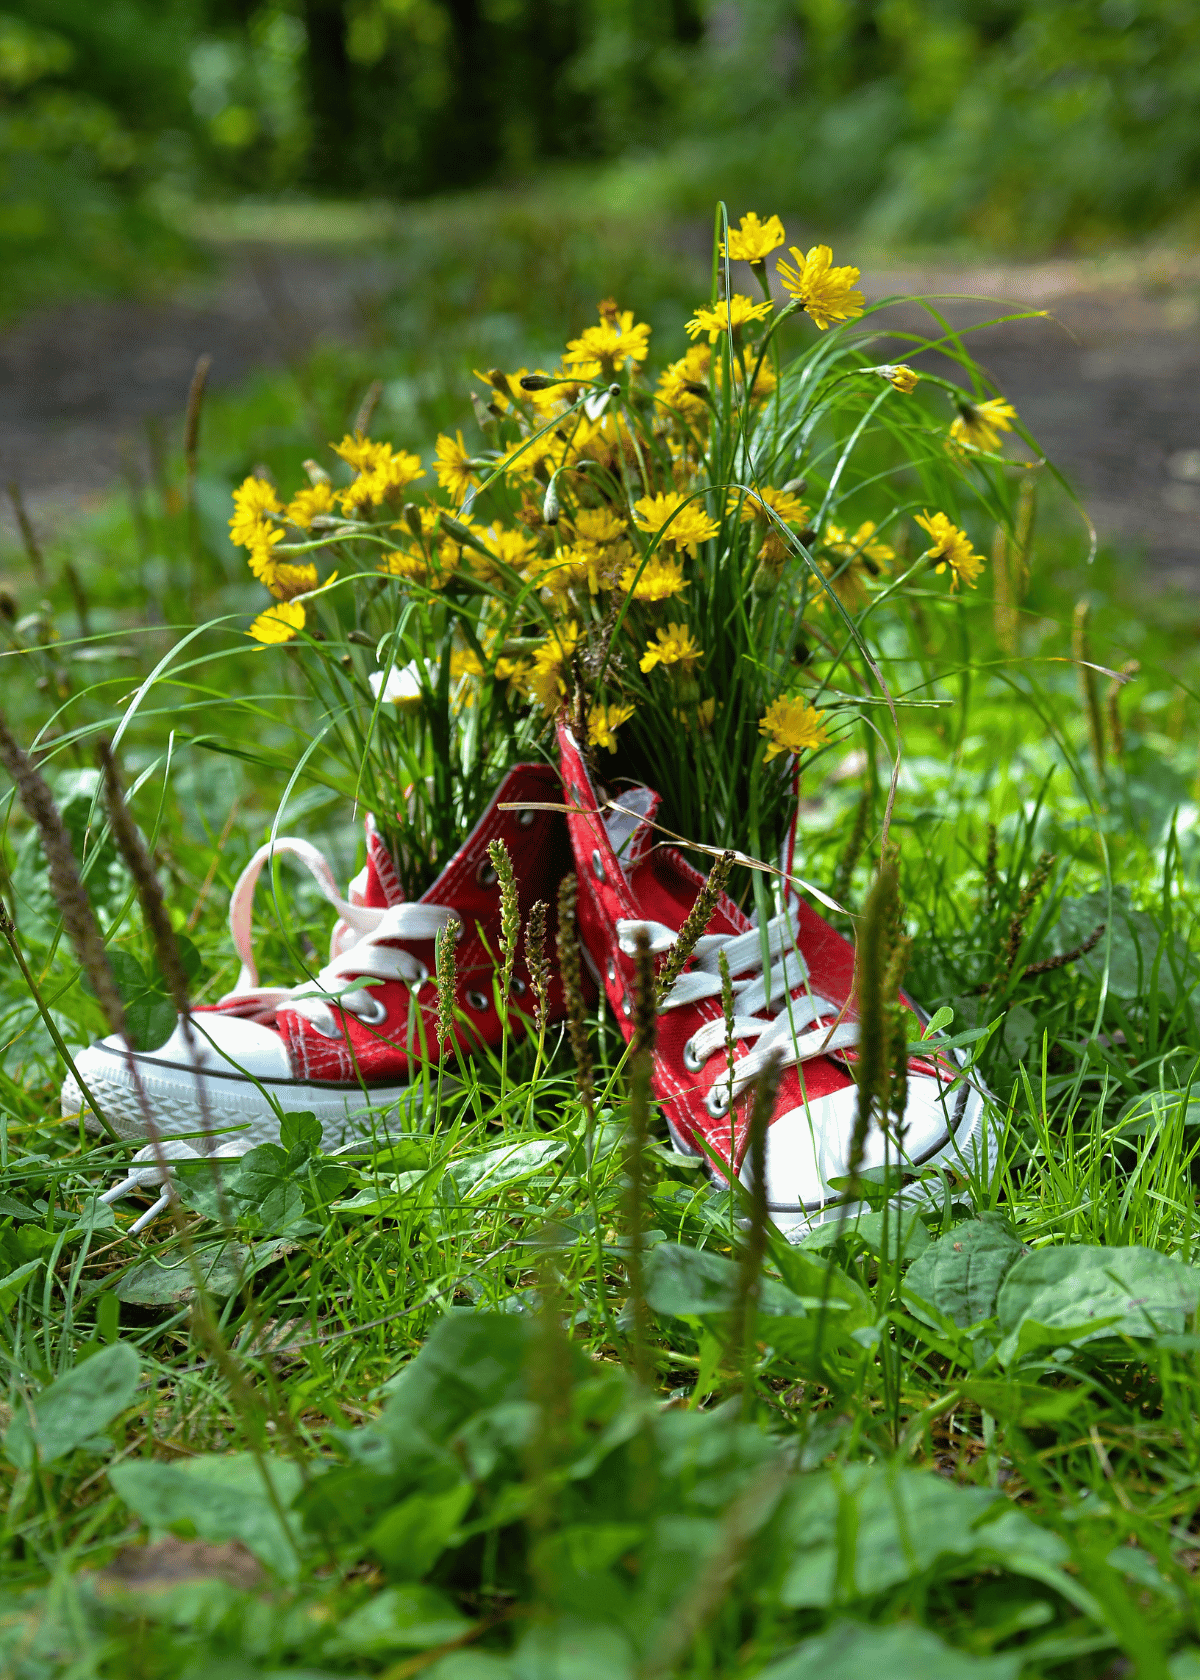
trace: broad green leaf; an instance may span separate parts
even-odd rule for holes
[[[665,1242],[657,1244],[644,1259],[646,1298],[652,1310],[676,1317],[698,1317],[730,1311],[736,1305],[740,1268],[737,1262],[714,1252]],[[759,1287],[759,1312],[764,1315],[803,1317],[808,1309],[820,1309],[820,1297],[800,1297],[779,1280],[763,1277]]]
[[[1068,1549],[1058,1537],[1041,1529],[993,1489],[959,1487],[930,1472],[859,1464],[800,1477],[785,1496],[782,1518],[783,1556],[788,1559],[780,1590],[781,1602],[796,1608],[817,1607],[873,1596],[941,1562],[950,1574],[989,1561],[1041,1578],[1066,1558]]]
[[[862,1680],[869,1675],[882,1680],[1017,1680],[1023,1661],[1020,1653],[977,1657],[947,1645],[933,1633],[909,1622],[878,1628],[855,1622],[839,1622],[798,1646],[792,1652],[761,1670],[759,1680]]]
[[[1027,1251],[998,1218],[984,1217],[958,1225],[930,1246],[911,1268],[904,1281],[904,1294],[918,1297],[963,1329],[994,1316],[998,1291],[1011,1266]]]
[[[928,1250],[930,1243],[928,1232],[917,1210],[903,1215],[889,1208],[886,1225],[883,1211],[863,1212],[853,1223],[852,1228],[872,1253],[883,1256],[885,1241],[888,1260],[915,1261]]]
[[[1140,1137],[1181,1120],[1185,1128],[1200,1126],[1200,1087],[1193,1086],[1186,1090],[1178,1088],[1145,1092],[1127,1102],[1117,1116],[1117,1127],[1122,1138]]]
[[[465,1481],[439,1493],[414,1493],[386,1513],[376,1524],[368,1536],[368,1543],[382,1561],[392,1579],[404,1581],[418,1580],[432,1568],[475,1497],[472,1483]]]
[[[1005,1364],[1017,1354],[1022,1324],[1028,1322],[1042,1326],[1049,1334],[1059,1329],[1072,1331],[1063,1341],[1085,1341],[1109,1334],[1149,1337],[1160,1331],[1179,1334],[1200,1300],[1200,1272],[1177,1259],[1141,1247],[1115,1248],[1069,1246],[1039,1250],[1018,1260],[1007,1274],[997,1297],[997,1314],[1005,1337],[997,1353]],[[1093,1324],[1097,1327],[1079,1336],[1079,1327]]]
[[[174,1463],[132,1459],[111,1469],[109,1479],[118,1496],[153,1530],[183,1531],[213,1542],[240,1540],[264,1564],[284,1579],[294,1579],[299,1571],[298,1550],[304,1538],[297,1519],[287,1513],[285,1529],[279,1518],[254,1457],[247,1452],[227,1455],[208,1454]],[[301,1485],[301,1471],[291,1460],[272,1458],[262,1461],[280,1506],[286,1514]]]
[[[1075,1384],[1068,1388],[1056,1388],[1047,1383],[1008,1381],[997,1379],[973,1379],[959,1385],[960,1393],[998,1420],[1015,1422],[1024,1427],[1055,1422],[1064,1418],[1091,1393],[1085,1385]]]
[[[478,1155],[471,1155],[453,1162],[447,1167],[447,1176],[455,1183],[460,1197],[464,1200],[489,1193],[535,1174],[566,1151],[566,1141],[539,1137],[528,1141],[505,1145]]]
[[[394,1651],[432,1648],[462,1637],[474,1626],[443,1593],[430,1586],[408,1584],[384,1587],[341,1621],[333,1638],[322,1648],[324,1657],[381,1658]]]
[[[251,1248],[229,1240],[196,1246],[195,1258],[206,1288],[216,1299],[224,1299],[234,1293],[246,1279],[292,1250],[296,1245],[285,1237],[260,1243]],[[174,1306],[192,1299],[195,1293],[192,1271],[185,1257],[175,1250],[164,1260],[152,1255],[124,1275],[115,1286],[115,1295],[124,1303],[143,1306]]]
[[[417,1357],[383,1387],[391,1395],[379,1424],[386,1429],[414,1425],[437,1441],[445,1441],[476,1412],[524,1398],[526,1368],[536,1330],[528,1319],[515,1315],[463,1312],[444,1316],[434,1327]]]
[[[5,1437],[4,1450],[10,1461],[25,1470],[37,1460],[48,1466],[99,1435],[131,1404],[139,1381],[140,1367],[136,1352],[126,1343],[115,1343],[63,1375],[38,1394],[32,1401],[33,1417],[25,1407],[17,1411]]]
[[[7,1314],[30,1279],[40,1268],[42,1264],[41,1259],[33,1259],[18,1267],[0,1279],[0,1313]]]

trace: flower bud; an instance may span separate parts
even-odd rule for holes
[[[402,512],[404,520],[412,534],[419,538],[422,534],[422,526],[420,512],[416,504],[409,502],[404,505]]]
[[[511,401],[513,394],[508,378],[504,372],[498,368],[488,369],[487,378],[493,389]],[[525,386],[525,379],[520,382]]]
[[[519,382],[522,389],[531,392],[541,391],[569,382],[568,380],[537,374],[529,374],[522,377]]]
[[[558,475],[556,472],[551,479],[546,491],[542,507],[542,522],[546,525],[554,526],[559,522],[561,511],[557,485]]]

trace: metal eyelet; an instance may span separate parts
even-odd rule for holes
[[[729,1108],[729,1089],[727,1080],[714,1085],[705,1098],[705,1106],[709,1113],[715,1117],[719,1117],[725,1114]]]
[[[490,1005],[490,1001],[485,994],[477,990],[468,990],[465,994],[466,1001],[471,1008],[477,1012],[486,1012]]]
[[[373,1027],[381,1026],[387,1020],[388,1010],[381,1000],[370,998],[370,1013],[365,1006],[354,1011],[359,1020],[365,1025]]]
[[[418,990],[426,984],[430,978],[430,973],[427,967],[423,963],[419,965],[419,973],[410,983],[413,990]]]
[[[604,865],[600,853],[598,849],[593,849],[591,857],[591,864],[593,873],[598,882],[603,882],[606,880]]]
[[[511,981],[510,989],[512,994],[519,997],[525,995],[527,988],[526,983],[518,977],[514,976]]]
[[[485,857],[477,867],[475,877],[478,885],[486,888],[495,885],[498,879],[497,873],[490,860]]]
[[[615,982],[617,975],[617,968],[614,960],[610,957],[607,963],[607,977],[609,982]]]
[[[519,826],[523,828],[528,828],[533,825],[537,816],[537,812],[530,810],[522,810],[517,815],[517,821]]]
[[[632,1002],[628,995],[625,995],[622,1001],[622,1013],[626,1019],[631,1018],[633,1011]]]
[[[685,1068],[692,1073],[699,1073],[704,1065],[697,1053],[693,1040],[689,1038],[684,1044],[682,1052],[682,1060]]]

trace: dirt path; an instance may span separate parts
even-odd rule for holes
[[[1002,304],[961,301],[983,296],[1049,312],[1046,319],[986,329],[972,345],[1052,457],[1078,488],[1100,532],[1144,547],[1161,582],[1200,586],[1200,260],[1144,255],[1138,258],[965,269],[925,268],[869,275],[870,295],[924,291],[947,295],[946,310],[958,326],[1006,313]],[[378,255],[330,255],[275,248],[231,253],[217,277],[164,303],[81,303],[32,316],[0,336],[0,484],[17,479],[36,513],[55,524],[111,485],[119,474],[123,439],[138,437],[147,416],[179,416],[198,354],[212,352],[214,386],[231,385],[255,368],[281,364],[320,337],[356,337],[372,300],[388,290],[388,263]]]

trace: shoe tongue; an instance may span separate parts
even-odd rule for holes
[[[365,824],[367,859],[365,868],[351,881],[348,894],[350,902],[373,908],[388,908],[403,901],[404,895],[395,864],[376,826],[373,816],[368,815]]]
[[[649,787],[641,786],[624,790],[612,796],[621,809],[608,811],[604,820],[609,841],[627,878],[654,843],[653,821],[662,798]]]

